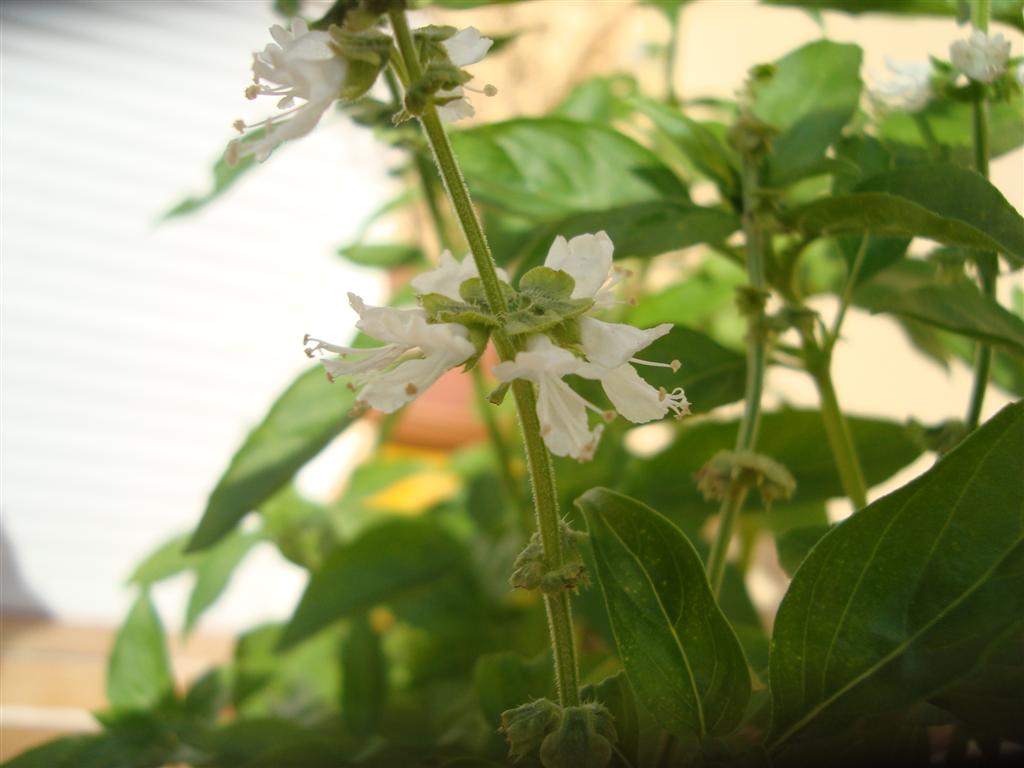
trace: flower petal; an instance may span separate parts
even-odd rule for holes
[[[580,321],[582,347],[589,361],[610,369],[623,365],[641,349],[670,332],[673,326],[671,323],[664,323],[649,329],[639,329],[627,324],[605,322],[591,317],[583,316]]]
[[[446,50],[451,63],[460,68],[474,64],[482,60],[494,43],[492,39],[482,36],[478,29],[472,26],[458,31],[455,35],[442,43]]]
[[[564,237],[557,237],[551,247],[545,260],[545,266],[568,273],[576,282],[571,298],[594,298],[608,278],[613,259],[614,246],[606,232],[602,231],[595,234],[583,234],[566,241]]]
[[[537,415],[540,422],[542,435],[548,449],[553,455],[571,457],[580,461],[588,461],[594,456],[604,426],[599,424],[592,431],[589,426],[585,401],[555,374],[547,373],[540,376],[537,401]]]

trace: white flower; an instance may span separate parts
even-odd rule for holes
[[[473,257],[468,254],[460,261],[456,260],[450,251],[444,250],[441,255],[438,267],[433,270],[421,273],[412,279],[411,286],[417,293],[422,295],[436,293],[456,301],[462,301],[459,290],[463,282],[470,279],[480,277]],[[496,271],[499,279],[508,283],[508,274],[499,267]]]
[[[277,107],[286,110],[254,126],[248,126],[240,121],[234,126],[240,130],[263,126],[264,134],[259,140],[244,142],[237,139],[229,144],[227,158],[231,165],[247,155],[253,155],[262,163],[281,142],[306,135],[315,127],[332,102],[339,97],[347,75],[347,61],[332,50],[330,34],[323,31],[310,31],[302,19],[294,19],[291,32],[276,24],[269,29],[275,43],[268,44],[262,52],[255,54],[252,67],[254,84],[245,90],[249,100],[265,94],[278,98]],[[293,106],[296,98],[306,102],[299,106]]]
[[[429,324],[422,310],[368,306],[357,295],[348,293],[350,304],[360,317],[356,326],[368,335],[386,344],[380,347],[368,348],[344,347],[307,336],[304,340],[308,357],[319,356],[331,382],[338,377],[351,377],[350,388],[359,387],[356,404],[369,406],[390,414],[412,400],[432,384],[447,370],[462,363],[475,353],[475,347],[468,339],[468,332],[461,324]],[[340,355],[342,359],[322,358],[323,351]]]
[[[556,237],[543,264],[549,268],[566,272],[575,280],[575,286],[571,297],[575,299],[584,298],[594,299],[594,308],[600,309],[609,307],[616,303],[613,291],[614,286],[623,279],[624,273],[612,268],[614,245],[606,233],[602,231],[595,234],[583,234],[568,240],[561,236]]]
[[[929,62],[899,62],[886,57],[886,65],[892,76],[870,90],[873,96],[890,108],[908,112],[917,112],[926,107],[933,95],[931,82],[932,70]]]
[[[538,386],[537,413],[543,438],[548,450],[555,455],[571,457],[586,462],[593,457],[603,429],[602,423],[590,430],[586,412],[588,408],[604,415],[604,411],[590,403],[572,389],[562,378],[568,374],[587,375],[593,367],[566,350],[556,346],[543,334],[530,337],[526,350],[517,353],[514,361],[504,361],[495,366],[493,372],[500,382],[522,378],[533,382]]]
[[[482,60],[493,44],[493,40],[483,36],[474,26],[460,30],[452,37],[442,42],[451,63],[458,68],[464,68]],[[484,89],[478,90],[463,86],[448,90],[439,91],[436,95],[442,98],[449,98],[453,100],[436,107],[440,116],[445,122],[452,122],[475,115],[475,111],[471,103],[464,93],[466,89],[492,96],[497,92],[494,86],[488,85]]]
[[[992,36],[975,29],[967,39],[954,42],[950,48],[951,61],[955,68],[967,75],[972,80],[984,83],[991,83],[1005,71],[1010,52],[1010,43],[1001,33]]]
[[[673,324],[665,323],[643,331],[627,324],[610,323],[584,316],[581,320],[581,345],[588,361],[595,365],[588,371],[590,377],[599,379],[606,394],[620,415],[634,423],[643,423],[665,417],[670,411],[678,417],[689,412],[689,403],[682,388],[678,387],[671,391],[653,387],[638,374],[633,364],[672,368],[674,372],[680,367],[678,361],[667,363],[645,361],[634,357],[638,351],[671,331]]]

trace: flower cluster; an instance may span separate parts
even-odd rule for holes
[[[311,30],[303,19],[293,19],[290,30],[276,24],[269,29],[273,42],[252,57],[253,84],[246,88],[245,95],[250,100],[263,96],[275,97],[280,112],[252,126],[238,119],[233,126],[241,133],[255,131],[228,144],[226,159],[231,166],[250,155],[262,163],[282,142],[305,136],[313,130],[331,105],[339,99],[352,99],[362,95],[370,88],[388,59],[391,38],[375,30],[353,34],[333,26],[329,31]],[[494,43],[473,27],[463,29],[441,28],[442,39],[436,55],[458,70],[481,61]],[[469,90],[492,96],[497,90],[490,84],[479,90],[464,85],[436,91],[432,97],[443,120],[450,122],[475,115],[475,111],[464,91]]]
[[[888,78],[879,82],[871,91],[871,95],[888,108],[908,112],[919,112],[927,106],[933,95],[932,80],[933,72],[929,62],[907,62],[895,61],[887,57],[886,65],[890,73]]]
[[[1006,70],[1010,52],[1010,42],[1001,34],[990,35],[975,29],[967,39],[954,42],[950,48],[950,56],[953,66],[973,81],[984,83],[992,83],[1002,75]]]
[[[681,387],[671,391],[651,386],[636,371],[637,364],[678,369],[680,363],[644,361],[635,354],[672,330],[668,323],[645,330],[592,317],[593,312],[614,304],[612,288],[622,277],[612,266],[613,244],[605,232],[555,240],[540,271],[571,293],[550,306],[569,308],[550,325],[519,331],[521,352],[494,367],[494,374],[501,383],[523,378],[537,385],[537,414],[545,442],[551,453],[584,461],[594,456],[605,420],[613,419],[616,412],[635,424],[689,412],[689,404]],[[428,388],[444,371],[477,358],[486,339],[472,336],[470,328],[481,329],[475,322],[441,322],[439,317],[484,317],[483,310],[464,303],[479,275],[471,257],[459,261],[445,250],[437,268],[414,277],[412,286],[426,308],[443,301],[447,314],[422,308],[406,309],[367,306],[358,296],[350,294],[350,301],[360,318],[356,327],[385,345],[371,348],[344,347],[307,336],[306,354],[320,357],[330,379],[349,377],[359,404],[391,413]],[[615,410],[602,409],[579,394],[566,379],[571,375],[599,382]],[[535,309],[545,295],[537,289],[530,300]],[[588,411],[597,413],[602,419],[591,427]],[[499,280],[508,285],[508,275],[498,269]],[[540,281],[523,279],[520,289]],[[324,357],[325,353],[336,353],[340,358]]]

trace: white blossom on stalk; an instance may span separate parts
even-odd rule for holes
[[[922,110],[929,102],[933,94],[931,82],[932,70],[930,62],[899,62],[886,57],[886,64],[891,76],[871,89],[871,94],[880,101],[890,108],[913,113]]]
[[[468,27],[459,31],[452,37],[442,42],[451,63],[461,69],[481,61],[494,43],[492,39],[482,36],[479,30],[474,27]],[[439,91],[435,96],[452,101],[437,106],[439,116],[446,122],[452,122],[475,115],[475,109],[465,94],[465,90],[477,91],[491,97],[497,92],[494,86],[488,85],[481,90],[461,86],[448,90]]]
[[[517,379],[525,379],[537,384],[537,413],[544,441],[551,454],[587,461],[593,457],[603,430],[603,423],[590,430],[587,414],[588,408],[607,417],[606,412],[584,399],[564,381],[562,377],[573,374],[594,378],[590,365],[567,350],[556,346],[544,334],[530,337],[526,350],[518,353],[513,361],[504,361],[494,367],[493,372],[499,381],[507,382]]]
[[[411,286],[418,294],[423,295],[433,293],[439,294],[455,301],[461,301],[460,288],[463,282],[470,279],[479,277],[478,269],[472,256],[468,254],[460,261],[456,259],[450,251],[444,250],[440,257],[439,265],[433,270],[421,273],[411,280]],[[508,274],[503,270],[497,267],[496,271],[500,280],[508,282]]]
[[[241,131],[262,126],[265,135],[254,141],[235,140],[228,145],[227,159],[230,165],[244,157],[253,154],[260,163],[282,142],[304,136],[312,131],[333,101],[339,98],[348,70],[347,61],[337,54],[330,44],[331,38],[326,31],[310,31],[304,20],[293,19],[290,32],[277,24],[269,29],[275,42],[267,45],[263,51],[255,54],[252,67],[254,84],[245,90],[247,98],[254,99],[260,96],[272,96],[278,99],[277,108],[285,110],[252,127],[239,121],[234,126]],[[303,104],[295,107],[295,99],[303,100]]]
[[[992,36],[975,29],[967,39],[955,41],[950,48],[950,55],[953,66],[974,81],[985,83],[993,83],[1006,69],[1010,51],[1010,42],[1000,32]]]
[[[319,356],[330,380],[343,377],[350,378],[349,388],[358,389],[356,404],[369,406],[390,414],[412,400],[436,381],[445,371],[462,363],[474,354],[476,348],[468,339],[468,332],[462,325],[445,323],[429,324],[422,310],[369,306],[356,294],[348,293],[350,304],[360,317],[356,327],[377,340],[385,342],[384,346],[369,348],[345,347],[307,336],[304,340],[308,357]],[[323,357],[324,352],[338,354],[340,359]]]
[[[544,265],[552,269],[564,271],[574,279],[575,285],[572,295],[573,299],[586,298],[594,299],[594,309],[607,308],[615,304],[614,287],[626,274],[613,268],[614,245],[605,231],[594,234],[583,234],[568,240],[561,236],[556,237],[546,257]]]

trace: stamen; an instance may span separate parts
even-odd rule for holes
[[[408,383],[405,388],[406,395],[412,396],[417,395],[418,389],[416,385],[412,383]]]
[[[232,125],[235,130],[240,134],[244,133],[246,126],[243,120],[237,119]]]
[[[675,359],[668,363],[648,361],[633,357],[628,361],[631,363],[637,365],[644,365],[652,367],[656,367],[669,368],[675,373],[679,371],[681,367],[681,364],[679,360]]]
[[[251,100],[255,100],[260,94],[263,88],[259,85],[254,83],[254,84],[247,87],[244,92],[246,99]]]

